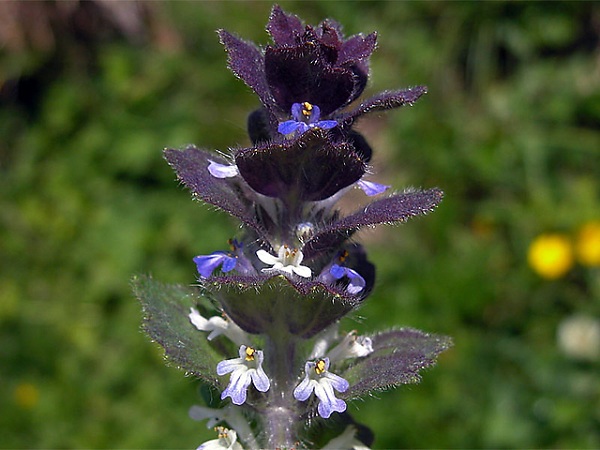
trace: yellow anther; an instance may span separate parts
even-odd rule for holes
[[[254,361],[255,349],[251,347],[247,347],[245,351],[246,356],[245,359],[247,361]]]
[[[216,426],[218,427],[214,427],[214,432],[215,430],[218,434],[218,438],[227,438],[228,434],[228,429],[222,426]]]
[[[324,360],[322,359],[318,361],[315,366],[315,370],[316,374],[320,375],[323,374],[326,370],[326,365]]]
[[[343,263],[349,255],[348,251],[346,250],[345,250],[340,254],[339,259],[339,261]]]
[[[302,114],[306,117],[310,117],[312,113],[313,105],[308,102],[303,102],[302,106],[303,106]]]

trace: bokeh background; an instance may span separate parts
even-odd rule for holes
[[[364,119],[359,126],[374,147],[376,180],[395,186],[442,187],[447,197],[435,213],[401,226],[366,231],[360,235],[378,269],[377,287],[365,306],[344,327],[368,332],[401,324],[453,336],[456,345],[416,384],[349,405],[350,412],[376,432],[375,448],[600,448],[600,8],[597,2],[293,2],[280,3],[313,25],[329,16],[343,23],[346,34],[379,31],[379,47],[372,58],[372,81],[366,93],[426,83],[430,93],[412,107]],[[191,200],[161,156],[161,149],[193,143],[218,150],[246,144],[245,115],[258,105],[254,94],[226,70],[226,57],[214,31],[221,27],[262,44],[269,42],[264,27],[272,4],[265,2],[95,2],[1,2],[0,14],[0,448],[194,448],[215,434],[187,416],[188,407],[200,402],[199,382],[164,364],[161,351],[140,332],[141,312],[128,283],[135,273],[148,273],[165,282],[192,284],[196,276],[191,257],[224,248],[237,226],[226,216]]]

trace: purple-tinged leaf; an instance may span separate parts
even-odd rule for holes
[[[261,194],[294,202],[305,201],[316,201],[325,199],[359,180],[365,172],[366,166],[350,144],[344,142],[334,143],[327,137],[327,131],[313,127],[297,138],[275,144],[238,150],[234,159],[241,175],[250,187]]]
[[[419,99],[423,95],[427,93],[427,87],[423,86],[418,86],[407,89],[394,91],[387,91],[379,94],[364,101],[355,109],[336,117],[336,119],[346,127],[352,125],[357,118],[367,113],[392,109],[407,105],[411,105]]]
[[[402,223],[412,217],[425,214],[432,211],[442,199],[443,195],[442,190],[434,189],[404,192],[374,201],[358,211],[321,228],[307,241],[302,249],[305,258],[310,259],[323,252],[339,246],[355,232],[362,227],[388,223]]]
[[[218,362],[223,359],[223,355],[218,354],[206,338],[191,323],[188,316],[191,308],[196,306],[197,297],[191,288],[178,285],[169,285],[160,283],[147,276],[134,277],[132,282],[135,294],[141,303],[144,315],[143,328],[150,338],[162,347],[168,360],[179,368],[202,379],[208,383],[218,388],[222,388],[220,381],[216,376],[215,369]]]
[[[273,104],[273,100],[270,93],[265,74],[265,61],[262,52],[253,43],[242,40],[224,30],[219,30],[218,32],[221,42],[224,46],[228,54],[228,59],[229,67],[233,73],[245,82],[260,98],[263,104],[270,109]]]
[[[207,203],[218,207],[241,220],[246,225],[263,235],[263,231],[255,216],[251,200],[247,199],[241,191],[239,184],[243,182],[240,177],[233,178],[217,178],[210,173],[208,169],[211,161],[226,165],[227,161],[215,154],[197,148],[193,146],[189,146],[184,150],[165,149],[164,154],[165,158],[175,171],[179,179],[192,193],[194,197]]]
[[[343,43],[341,50],[339,54],[337,63],[340,65],[344,64],[350,61],[356,61],[370,58],[376,47],[377,33],[373,32],[365,37],[361,34],[353,36]]]
[[[302,21],[296,16],[292,14],[288,14],[283,11],[279,5],[274,5],[267,26],[267,30],[271,36],[275,44],[279,46],[292,46],[298,43],[297,38],[303,34],[304,28]]]
[[[245,331],[253,334],[285,331],[303,338],[309,338],[326,328],[357,307],[364,297],[349,295],[345,288],[326,285],[320,282],[303,279],[296,276],[293,280],[283,275],[262,274],[254,277],[230,275],[212,277],[202,281],[201,287],[210,292],[217,299],[228,316]]]
[[[398,386],[402,384],[418,383],[420,379],[419,372],[423,369],[434,365],[437,357],[440,353],[452,347],[452,341],[450,337],[424,333],[419,330],[408,328],[381,333],[372,337],[374,352],[360,360],[340,375],[350,382],[350,389],[344,394],[344,398],[357,398],[376,391]]]
[[[308,102],[321,108],[322,115],[326,116],[347,104],[355,89],[354,73],[348,68],[332,66],[328,61],[323,48],[312,43],[307,43],[294,47],[267,47],[265,53],[265,67],[267,83],[275,100],[280,108],[285,112],[289,111],[294,103]]]

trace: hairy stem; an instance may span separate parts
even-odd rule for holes
[[[268,366],[272,384],[269,394],[268,406],[263,417],[264,429],[266,436],[266,448],[294,448],[298,440],[297,434],[299,422],[296,407],[296,401],[293,396],[293,390],[297,379],[296,349],[297,341],[287,333],[282,336],[268,336],[265,351],[269,362]]]

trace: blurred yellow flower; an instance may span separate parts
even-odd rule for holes
[[[39,391],[36,386],[31,383],[23,382],[18,384],[15,388],[13,393],[15,402],[18,406],[24,409],[30,409],[36,406],[38,402],[39,398]]]
[[[570,239],[566,235],[560,234],[548,234],[539,235],[531,244],[528,251],[528,261],[533,270],[541,276],[548,279],[556,279],[567,273],[574,263],[573,251]]]
[[[600,221],[592,221],[583,225],[578,234],[576,244],[576,253],[578,260],[582,265],[591,266],[600,266]]]

